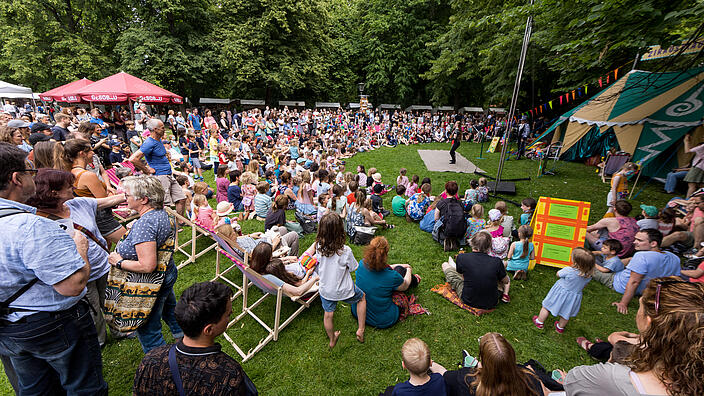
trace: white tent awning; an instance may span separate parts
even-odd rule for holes
[[[484,112],[484,109],[481,107],[462,107],[461,109],[460,107],[460,112]]]
[[[229,104],[232,100],[228,98],[200,98],[199,101],[200,104]]]
[[[30,99],[34,98],[32,89],[25,87],[9,83],[4,81],[0,81],[0,97],[9,98],[26,98]],[[38,96],[35,97],[38,99]]]
[[[305,101],[279,101],[278,104],[280,106],[299,107],[305,107],[306,105]]]
[[[318,108],[340,108],[341,106],[339,102],[315,102],[315,107]]]

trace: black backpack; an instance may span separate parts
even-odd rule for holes
[[[447,204],[443,220],[444,229],[444,233],[447,237],[458,238],[464,236],[466,230],[463,206],[456,198],[448,198],[446,201]]]
[[[304,235],[317,232],[317,223],[313,221],[313,220],[302,214],[298,211],[295,212],[295,217],[298,222],[301,226],[303,230]]]

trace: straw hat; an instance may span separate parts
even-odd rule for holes
[[[216,211],[218,216],[225,216],[232,212],[233,208],[233,204],[227,201],[223,201],[219,203],[218,202]]]
[[[382,175],[378,172],[372,175],[373,180],[378,183],[380,183]]]

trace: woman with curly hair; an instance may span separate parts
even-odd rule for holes
[[[358,268],[358,264],[350,247],[345,244],[346,238],[342,217],[333,212],[329,212],[321,218],[315,243],[315,252],[314,257],[318,263],[318,270],[320,278],[320,298],[324,312],[324,327],[330,341],[329,345],[330,349],[335,346],[341,331],[335,331],[333,317],[338,301],[342,301],[357,306],[358,329],[355,336],[359,342],[364,343],[364,336],[367,306],[364,292],[354,284],[350,273]]]
[[[636,324],[641,336],[638,344],[630,356],[625,360],[625,364],[608,363],[575,367],[566,375],[564,387],[568,396],[589,395],[597,394],[606,395],[635,395],[644,394],[677,396],[694,395],[704,395],[704,382],[702,378],[704,371],[704,284],[687,282],[678,277],[665,277],[651,280],[640,299],[640,306],[636,316]]]
[[[377,328],[388,328],[407,316],[410,306],[408,298],[400,295],[410,287],[417,286],[420,281],[420,277],[412,273],[410,264],[387,264],[389,245],[388,240],[381,235],[372,239],[364,254],[364,258],[360,261],[356,273],[356,285],[364,292],[368,302],[366,316],[366,323]],[[351,305],[353,317],[356,313],[356,304]]]

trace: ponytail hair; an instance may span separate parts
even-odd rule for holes
[[[89,142],[83,139],[71,139],[61,143],[54,144],[54,152],[53,150],[54,161],[56,168],[70,172],[74,161],[80,152],[92,150],[92,148]]]

